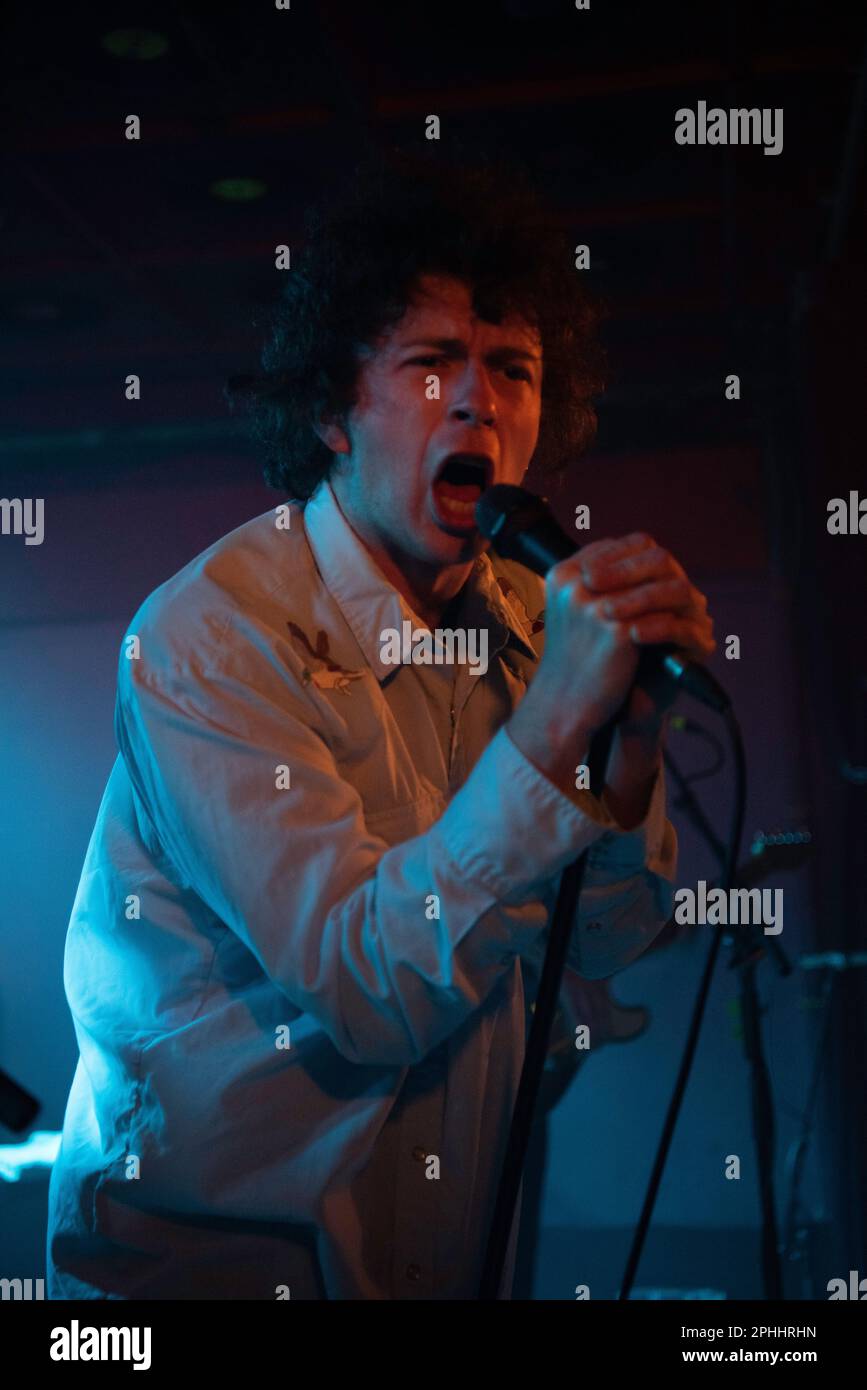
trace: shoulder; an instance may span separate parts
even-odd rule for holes
[[[210,670],[227,665],[240,650],[267,652],[276,642],[286,640],[286,613],[301,614],[314,606],[321,581],[304,530],[301,504],[281,503],[223,536],[148,595],[131,620],[123,639],[126,648],[135,637],[142,663],[121,660],[121,668],[133,667],[133,673],[151,680],[182,678],[192,674],[205,678]]]

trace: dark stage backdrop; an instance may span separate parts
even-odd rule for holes
[[[749,788],[744,855],[753,830],[810,830],[813,856],[785,885],[785,953],[864,949],[867,626],[863,621],[866,537],[827,534],[827,501],[865,485],[864,20],[855,7],[782,4],[574,6],[549,0],[426,7],[296,3],[284,14],[199,5],[139,6],[133,39],[110,4],[55,15],[18,6],[8,24],[3,76],[13,157],[0,208],[0,496],[45,498],[45,543],[0,535],[0,1065],[43,1101],[37,1127],[58,1130],[77,1054],[62,982],[64,934],[91,829],[114,756],[114,682],[120,639],[142,598],[216,538],[282,499],[260,483],[261,459],[228,417],[220,389],[229,372],[255,369],[262,311],[281,288],[273,247],[287,241],[299,254],[306,201],[347,176],[362,138],[424,150],[427,114],[440,113],[444,154],[452,138],[528,159],[574,242],[590,246],[589,285],[607,302],[612,374],[595,447],[550,500],[567,528],[578,504],[591,506],[589,540],[643,528],[672,550],[710,600],[720,647],[711,667],[733,695],[747,745]],[[611,982],[616,998],[651,1009],[648,1033],[590,1058],[552,1115],[535,1261],[519,1277],[536,1298],[570,1299],[583,1282],[600,1298],[616,1293],[668,1101],[708,940],[698,927],[690,940],[650,954]],[[637,1289],[717,1290],[730,1298],[760,1295],[759,1207],[735,976],[720,963]],[[827,1279],[867,1266],[864,1225],[867,1184],[865,986],[853,973],[835,986],[829,1048],[800,1194],[810,1259],[787,1273],[787,1296],[824,1298]],[[760,972],[765,1044],[778,1116],[776,1182],[781,1223],[789,1193],[791,1154],[824,1021],[817,974],[781,978],[765,962]],[[700,102],[785,110],[782,150],[676,145],[673,112]],[[0,1185],[1,1266],[42,1275],[46,1173]],[[714,876],[714,859],[675,803],[682,886]],[[730,766],[694,785],[718,835],[726,834],[732,782]],[[706,767],[713,754],[699,737],[673,732],[670,752],[687,775]],[[128,111],[141,113],[145,139],[131,151],[121,126]],[[128,372],[142,375],[143,400],[131,406],[122,393]],[[741,1181],[720,1182],[726,1154],[741,1156]],[[719,733],[710,716],[684,699],[680,710]],[[223,179],[251,180],[243,200],[218,185]],[[740,375],[740,400],[724,399],[727,374]],[[727,635],[740,636],[740,660],[724,659]]]

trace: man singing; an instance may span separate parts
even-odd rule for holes
[[[97,817],[69,926],[64,977],[80,1049],[50,1191],[49,1291],[52,1298],[469,1299],[475,1297],[525,1048],[523,963],[539,963],[563,868],[589,848],[584,886],[570,940],[569,967],[594,980],[618,972],[651,944],[670,912],[677,842],[665,815],[661,753],[665,708],[632,685],[641,648],[665,641],[701,662],[715,649],[706,602],[674,558],[645,534],[592,542],[541,578],[490,553],[474,524],[474,501],[492,483],[522,484],[532,458],[547,473],[572,465],[593,438],[600,360],[581,276],[523,181],[497,170],[421,172],[396,161],[364,172],[335,205],[310,216],[271,327],[260,377],[246,384],[257,436],[267,445],[266,479],[290,500],[228,534],[152,593],[133,618],[121,647],[115,727],[119,750]],[[487,667],[385,660],[384,633],[428,628],[486,634]],[[577,787],[592,737],[624,704],[600,799]],[[500,1292],[510,1297],[518,1217]]]

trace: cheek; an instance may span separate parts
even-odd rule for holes
[[[526,414],[522,414],[521,418],[515,421],[512,437],[514,444],[514,454],[523,458],[527,461],[535,448],[539,433],[540,425],[540,413],[536,411]]]

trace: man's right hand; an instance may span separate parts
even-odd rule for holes
[[[573,799],[575,792],[575,767],[587,761],[590,739],[619,710],[634,683],[641,648],[632,635],[633,624],[644,614],[670,611],[674,622],[689,582],[672,575],[670,566],[680,567],[645,533],[633,533],[623,538],[593,542],[551,568],[546,576],[545,648],[532,684],[508,724],[510,736],[525,756]],[[618,573],[609,590],[590,589],[582,577],[585,567],[600,560],[617,563],[650,551],[644,558],[660,575],[646,576],[647,564],[641,564],[642,576],[630,582],[628,570]],[[635,596],[627,621],[606,616],[607,601]]]

